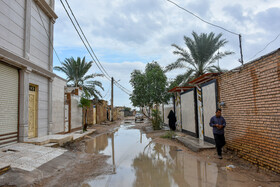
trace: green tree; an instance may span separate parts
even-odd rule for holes
[[[131,74],[131,78],[130,82],[133,88],[133,91],[130,97],[131,103],[132,101],[133,106],[142,108],[142,112],[145,114],[143,110],[143,107],[149,107],[149,111],[155,104],[156,106],[156,111],[153,112],[153,119],[157,119],[152,121],[153,123],[154,129],[159,129],[160,127],[160,122],[159,118],[160,112],[159,114],[158,108],[159,104],[168,102],[169,97],[169,95],[166,88],[167,88],[167,78],[163,70],[157,62],[153,61],[153,62],[147,64],[144,73],[138,70],[134,70]]]
[[[61,67],[57,66],[53,68],[56,70],[61,71],[65,73],[67,77],[68,85],[68,86],[81,87],[85,93],[86,97],[93,97],[97,98],[102,97],[101,93],[100,92],[97,88],[104,90],[104,89],[101,82],[96,80],[94,80],[94,78],[104,76],[101,74],[88,74],[88,72],[91,67],[93,62],[92,61],[88,62],[85,61],[85,56],[82,60],[79,56],[76,61],[73,57],[70,58],[66,58]]]
[[[83,121],[84,123],[83,128],[83,132],[86,131],[87,131],[87,124],[88,126],[87,119],[87,111],[90,106],[91,102],[89,99],[83,96],[82,96],[80,100],[79,108],[80,107],[82,107],[83,111]]]
[[[208,34],[206,33],[201,33],[199,36],[196,32],[192,32],[193,39],[189,37],[184,36],[185,45],[187,46],[187,50],[175,44],[171,45],[177,49],[172,52],[176,55],[179,55],[179,58],[173,63],[167,66],[165,72],[170,71],[175,69],[182,68],[186,70],[184,74],[179,74],[173,82],[173,84],[184,84],[192,79],[196,78],[206,73],[222,72],[226,71],[215,65],[218,60],[228,55],[232,54],[234,53],[229,51],[221,52],[217,51],[227,43],[226,39],[221,39],[222,35],[221,33],[216,35],[212,32]]]

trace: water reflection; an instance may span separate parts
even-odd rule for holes
[[[108,163],[113,166],[113,174],[101,176],[93,180],[86,181],[91,186],[133,186],[137,187],[148,186],[159,186],[164,187],[175,186],[227,186],[227,179],[226,172],[219,170],[215,163],[209,163],[199,160],[195,157],[179,150],[177,147],[152,143],[151,139],[144,134],[142,134],[140,130],[127,128],[128,126],[123,125],[114,133],[102,135],[86,142],[87,152],[90,153],[97,153],[109,155],[113,158],[108,160]],[[239,181],[234,180],[234,177],[230,184],[233,185],[242,185],[246,179]]]
[[[111,137],[107,135],[109,134],[104,134],[97,137],[98,138],[91,139],[86,141],[86,150],[84,150],[88,153],[94,153],[96,154],[104,150],[108,147],[108,138]]]

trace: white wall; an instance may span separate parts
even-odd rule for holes
[[[195,118],[195,113],[194,96],[194,91],[190,91],[186,93],[181,95],[182,117],[182,129],[195,133],[196,133],[196,130],[195,125],[196,127]]]
[[[169,121],[168,116],[170,111],[173,110],[174,113],[174,109],[173,104],[167,104],[169,105],[164,105],[164,110],[163,114],[164,118],[164,122],[165,124],[169,124]],[[162,106],[160,108],[162,113]]]
[[[202,88],[202,96],[203,106],[204,124],[204,130],[205,136],[210,138],[214,138],[213,133],[213,128],[209,126],[209,124],[211,117],[215,115],[216,107],[216,96],[215,87],[215,83],[212,83],[208,85],[203,87]]]
[[[23,0],[1,0],[0,3],[0,46],[9,50],[22,57],[23,57],[24,41],[24,28],[25,8],[24,10],[25,5],[25,1]]]
[[[31,73],[29,76],[29,83],[33,84],[38,86],[38,137],[43,136],[48,134],[48,92],[48,79],[35,73]]]
[[[50,128],[50,132],[53,133],[55,133],[64,132],[64,128],[65,112],[64,104],[65,96],[64,92],[65,90],[66,84],[66,80],[62,79],[58,77],[55,77],[52,83],[52,118],[53,118],[52,122],[53,122]]]
[[[82,127],[82,108],[78,106],[80,101],[80,96],[74,95],[72,93],[71,98],[71,129],[78,128],[78,127]]]

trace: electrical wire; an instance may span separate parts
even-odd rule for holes
[[[59,57],[55,49],[52,41],[46,28],[41,14],[37,4],[36,5],[37,11],[39,15],[40,19],[42,23],[42,25],[48,37],[49,41],[52,46],[52,47],[55,52],[56,56],[61,64],[62,62]],[[110,90],[109,89],[106,95],[108,94]]]
[[[90,55],[97,66],[98,68],[106,78],[110,81],[110,76],[103,66],[102,65],[94,52],[85,35],[72,10],[69,4],[66,0],[65,1],[68,7],[71,12],[72,16],[74,17],[75,21],[79,28],[89,47],[89,48],[88,48],[83,39],[81,35],[73,21],[73,20],[70,15],[63,2],[60,0],[60,1],[70,20],[79,36],[87,50]],[[114,84],[118,87],[124,92],[129,95],[130,95],[131,91],[130,91],[118,83],[119,82],[113,81]],[[93,53],[94,55],[91,54]],[[88,49],[90,48],[90,50]],[[91,52],[89,51],[91,50]],[[96,57],[96,61],[95,59]]]
[[[166,0],[169,2],[173,4],[179,8],[185,11],[194,16],[200,20],[212,26],[219,28],[228,32],[235,35],[239,36],[239,34],[229,30],[225,28],[215,24],[209,22],[201,18],[192,12],[182,7],[174,2],[170,0]]]
[[[91,51],[99,64],[102,69],[107,76],[110,77],[106,70],[104,68],[101,64],[99,60],[96,55],[87,39],[87,38],[84,33],[79,23],[76,18],[76,17],[73,12],[72,9],[69,4],[67,0],[65,0],[66,3],[73,17],[81,32],[88,45],[91,50]]]
[[[254,57],[255,59],[255,55],[256,56],[263,51],[272,43],[277,40],[277,39],[280,35],[280,32],[275,38],[266,45],[263,49],[258,52],[247,61],[249,61],[253,59]]]
[[[102,98],[105,98],[109,92],[110,90],[109,88],[107,92]]]

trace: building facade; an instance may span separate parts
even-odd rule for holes
[[[31,138],[42,136],[49,134],[52,123],[52,82],[55,75],[53,73],[53,48],[52,44],[53,38],[53,26],[57,17],[54,11],[54,0],[2,0],[0,3],[0,12],[1,16],[0,23],[0,116],[0,146],[19,141],[23,142]]]

